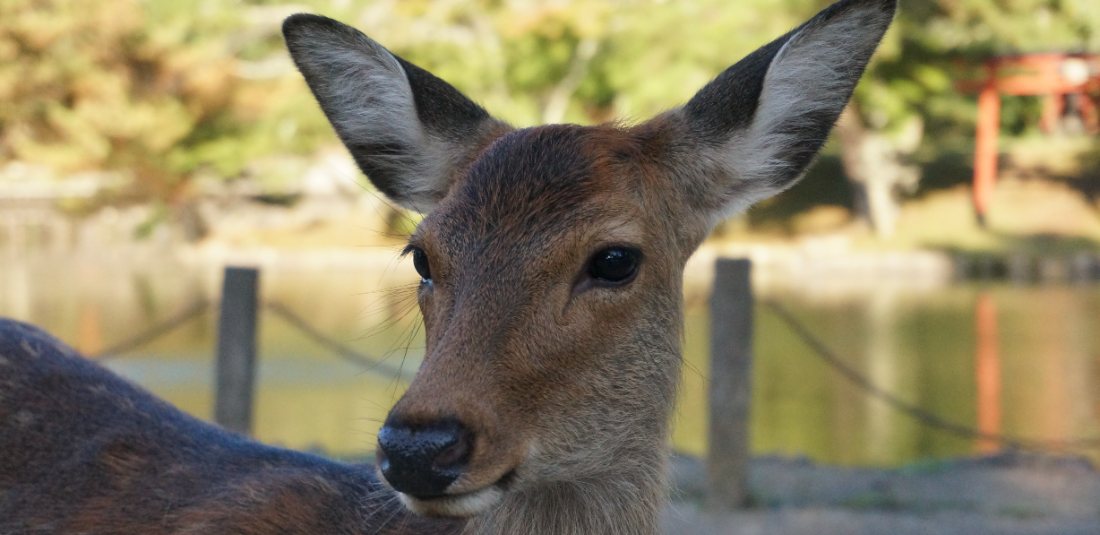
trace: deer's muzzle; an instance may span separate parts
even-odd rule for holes
[[[473,436],[466,426],[454,419],[445,419],[423,424],[408,424],[390,417],[378,433],[378,465],[384,477],[394,489],[416,498],[430,498],[442,496],[447,488],[465,471],[473,446]]]

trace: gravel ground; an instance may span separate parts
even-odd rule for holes
[[[670,534],[703,535],[933,535],[1100,535],[1100,522],[1097,518],[1061,517],[1023,518],[961,512],[939,512],[928,514],[918,514],[902,511],[862,511],[808,508],[767,510],[759,510],[721,515],[705,515],[691,509],[674,507],[664,522],[664,531]]]
[[[705,473],[701,462],[679,458],[673,464],[673,478],[677,485],[676,503],[668,509],[664,521],[665,533],[700,535],[713,534],[824,535],[828,534],[1049,535],[1100,534],[1100,475],[1086,459],[1010,453],[989,457],[936,462],[889,470],[826,467],[805,461],[768,458],[753,460],[750,467],[750,486],[754,507],[727,514],[710,514],[700,510]]]

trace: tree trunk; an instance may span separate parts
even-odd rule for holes
[[[868,128],[853,104],[843,113],[836,127],[836,131],[841,144],[841,156],[842,164],[853,190],[854,207],[858,218],[867,224],[879,238],[885,239],[894,235],[900,210],[899,196],[902,189],[914,189],[919,178],[919,169],[906,161],[906,157],[919,145],[922,133],[922,123],[919,118],[913,118],[903,127],[898,135],[891,135]]]

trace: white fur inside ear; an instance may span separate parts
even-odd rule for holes
[[[349,147],[360,145],[401,147],[408,150],[371,154],[370,158],[389,170],[399,181],[394,188],[402,192],[402,205],[424,212],[432,207],[445,180],[453,152],[448,143],[427,133],[419,119],[412,91],[406,73],[395,57],[378,44],[365,38],[357,41],[354,46],[314,45],[310,51],[310,58],[316,69],[332,74],[322,88],[334,124],[342,133]]]
[[[823,24],[810,24],[791,37],[774,57],[768,69],[751,127],[734,134],[721,149],[722,154],[716,156],[735,182],[731,190],[737,193],[727,200],[725,211],[715,214],[714,224],[798,182],[795,178],[784,180],[780,179],[801,171],[793,168],[798,164],[787,157],[792,148],[806,139],[798,134],[800,120],[820,111],[829,110],[839,114],[847,102],[867,57],[874,49],[893,15],[873,6],[843,14]]]

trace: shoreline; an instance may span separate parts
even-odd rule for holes
[[[749,485],[754,504],[735,512],[711,513],[703,507],[705,467],[700,460],[678,456],[673,461],[674,500],[664,519],[666,533],[729,534],[784,533],[789,535],[838,533],[851,534],[865,533],[971,535],[986,533],[1062,535],[1100,533],[1100,474],[1087,459],[1072,456],[1006,451],[985,456],[921,463],[890,469],[835,467],[803,460],[772,457],[754,457],[749,463]]]

